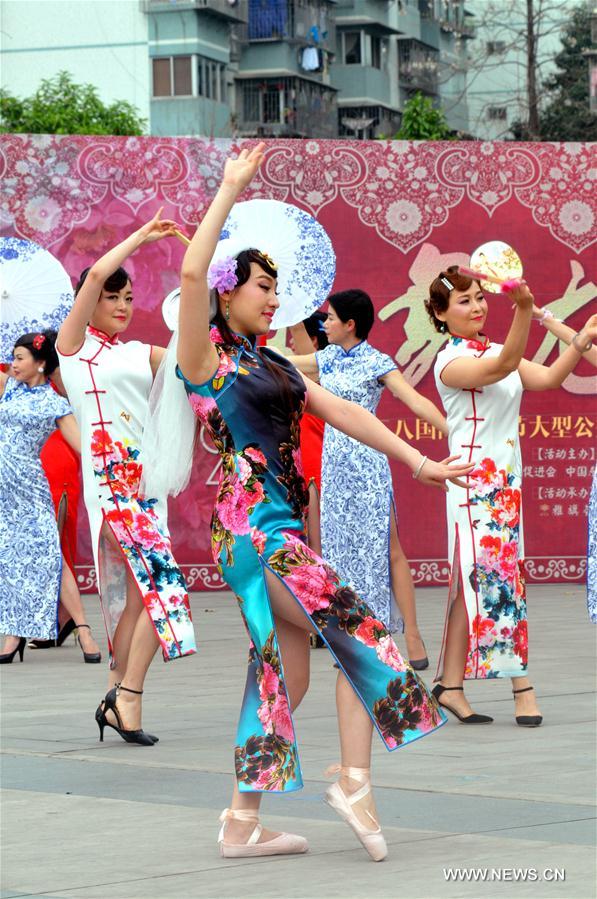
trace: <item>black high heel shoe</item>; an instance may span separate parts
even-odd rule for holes
[[[73,619],[70,617],[60,629],[56,639],[36,639],[29,641],[28,646],[33,649],[43,649],[57,647],[62,645],[70,634],[73,632],[76,626]]]
[[[426,670],[429,666],[429,660],[427,654],[423,658],[417,659],[409,659],[409,663],[412,668],[417,671]],[[423,641],[420,637],[424,650],[426,654],[426,648]]]
[[[12,663],[15,656],[18,652],[21,664],[23,661],[23,656],[27,641],[27,638],[21,637],[15,649],[11,651],[0,655],[0,664],[8,664]]]
[[[440,702],[439,697],[446,691],[456,690],[463,691],[463,687],[445,687],[438,683],[432,690],[432,694],[436,699],[440,707],[448,711],[456,717],[462,724],[485,724],[492,723],[494,719],[489,716],[476,713],[472,713],[467,716],[462,716],[454,709]]]
[[[527,727],[537,727],[541,725],[543,718],[540,714],[533,716],[515,716],[516,723],[520,726]],[[534,689],[534,687],[530,686],[528,687],[512,691],[514,696],[518,694],[530,691]]]
[[[103,701],[103,709],[101,703],[94,716],[100,731],[100,742],[103,742],[103,733],[106,726],[110,727],[116,731],[126,742],[153,746],[157,741],[153,739],[141,729],[133,730],[128,730],[122,727],[122,720],[116,705],[119,690],[140,695],[142,695],[143,691],[137,691],[117,685],[107,693]],[[116,726],[106,719],[106,712],[110,710],[113,712],[117,722]]]
[[[102,657],[101,652],[93,653],[87,653],[84,651],[78,634],[77,635],[76,640],[83,654],[85,664],[86,663],[100,663]],[[83,624],[81,625],[76,625],[76,629],[85,628],[92,630],[88,624]]]

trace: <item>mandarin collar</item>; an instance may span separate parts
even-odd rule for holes
[[[90,335],[100,340],[105,343],[109,344],[113,346],[119,343],[119,337],[116,333],[111,336],[107,333],[88,324],[87,330]]]
[[[367,340],[363,340],[356,344],[348,350],[345,350],[341,345],[337,345],[339,349],[342,356],[343,357],[358,356],[367,346]]]
[[[245,352],[254,353],[256,348],[256,339],[255,335],[250,338],[244,335],[234,331],[231,331],[233,337],[234,345],[238,347]],[[224,340],[216,324],[210,326],[210,340],[215,344],[219,344],[224,345]]]
[[[485,352],[491,345],[489,340],[490,339],[483,335],[485,341],[478,340],[473,338],[471,339],[455,334],[450,334],[449,341],[456,345],[464,341],[468,348]]]

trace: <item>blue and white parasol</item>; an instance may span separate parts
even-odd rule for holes
[[[50,329],[58,330],[73,305],[73,291],[69,276],[59,261],[49,252],[33,242],[13,237],[0,238],[0,362],[9,363],[12,359],[12,353],[15,342],[22,334]]]
[[[308,317],[323,304],[330,292],[335,278],[336,260],[331,240],[321,225],[309,214],[292,205],[273,200],[256,199],[236,204],[227,218],[211,264],[230,257],[235,257],[243,250],[254,248],[269,256],[276,263],[278,275],[277,289],[280,305],[272,320],[273,330],[296,324]],[[166,297],[162,309],[165,321],[171,330],[177,325],[179,290],[175,289]]]

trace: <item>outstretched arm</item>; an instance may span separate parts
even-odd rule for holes
[[[533,297],[527,285],[523,283],[509,292],[509,298],[515,302],[516,309],[511,326],[499,356],[484,358],[457,358],[448,363],[441,373],[441,379],[445,386],[464,389],[479,388],[498,382],[518,368],[526,347],[531,320],[533,303]]]
[[[597,314],[590,318],[582,329],[578,333],[572,332],[570,345],[551,366],[547,366],[522,359],[519,368],[519,372],[525,389],[536,391],[558,388],[575,367],[586,352],[585,348],[593,341],[597,341]],[[596,347],[592,347],[593,352]]]
[[[92,316],[101,294],[102,287],[107,278],[121,266],[131,254],[143,244],[154,241],[166,236],[174,235],[175,222],[160,219],[162,208],[160,208],[155,216],[146,224],[100,258],[90,269],[84,283],[74,301],[73,306],[59,330],[57,345],[58,351],[67,355],[76,352],[81,346],[85,338],[85,330]]]
[[[547,330],[559,339],[569,345],[571,344],[577,332],[572,328],[551,316],[546,315],[546,310],[533,305],[533,318],[541,322]],[[597,368],[597,346],[595,345],[588,350],[583,352],[583,357]],[[597,324],[597,315],[590,318],[585,327],[595,327]],[[579,336],[576,341],[579,346],[583,346],[580,337],[581,332],[578,332]]]
[[[218,362],[217,353],[209,337],[209,291],[207,281],[208,268],[216,248],[223,225],[238,197],[253,178],[263,159],[264,142],[250,151],[242,150],[237,159],[230,158],[226,161],[223,178],[219,189],[185,253],[181,271],[181,289],[179,313],[179,333],[177,361],[186,378],[195,383],[204,383],[217,368]]]
[[[394,396],[402,402],[418,417],[426,421],[446,436],[448,435],[448,428],[446,419],[432,401],[420,394],[404,377],[398,370],[394,369],[380,379],[388,388]]]
[[[445,481],[458,479],[467,475],[474,468],[474,464],[466,464],[450,465],[458,456],[451,457],[439,463],[425,457],[414,447],[397,436],[372,414],[359,405],[338,397],[311,381],[305,378],[308,395],[309,411],[319,417],[338,430],[388,456],[407,465],[422,483],[446,489]],[[459,486],[467,486],[461,482]]]

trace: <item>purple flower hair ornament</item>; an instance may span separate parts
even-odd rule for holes
[[[220,293],[232,290],[236,287],[238,280],[236,273],[237,265],[237,259],[230,256],[219,260],[211,264],[208,270],[207,281],[210,289],[215,289]]]

